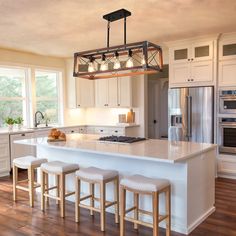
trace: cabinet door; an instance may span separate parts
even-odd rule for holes
[[[170,84],[174,84],[185,83],[190,80],[190,64],[188,61],[187,63],[183,63],[175,64],[170,65]]]
[[[219,44],[219,59],[221,60],[228,59],[226,60],[236,59],[236,41],[235,39],[233,40],[221,41]]]
[[[204,42],[196,43],[192,44],[191,58],[190,58],[192,62],[199,61],[212,60],[213,58],[213,41],[207,41],[209,42]]]
[[[222,86],[236,86],[236,60],[227,60],[219,62],[219,85]]]
[[[171,48],[170,47],[169,53],[170,57],[170,61],[171,65],[173,63],[183,63],[187,62],[190,57],[190,48],[187,46],[179,46]]]
[[[10,163],[9,146],[9,136],[7,135],[0,135],[0,177],[3,176],[8,175],[10,170]]]
[[[111,107],[117,107],[118,93],[117,82],[117,78],[111,78],[106,80],[108,80],[108,106]]]
[[[108,79],[100,79],[95,81],[95,102],[97,107],[107,107],[108,105]]]
[[[191,64],[191,77],[190,81],[193,82],[212,82],[213,80],[213,64],[212,60],[208,61],[193,61]]]
[[[10,135],[11,145],[11,166],[12,164],[14,159],[20,157],[24,156],[31,155],[35,156],[36,155],[36,151],[34,146],[23,145],[14,143],[15,140],[27,139],[35,137],[33,133],[20,133],[22,134],[18,134]]]
[[[76,95],[77,107],[93,107],[94,105],[94,81],[88,80],[86,79],[76,78]]]
[[[132,93],[131,78],[127,77],[121,78],[122,77],[118,78],[118,107],[131,107],[132,105]]]

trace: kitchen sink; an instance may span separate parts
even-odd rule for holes
[[[52,126],[40,126],[38,127],[32,127],[28,129],[34,130],[47,129],[55,128]]]

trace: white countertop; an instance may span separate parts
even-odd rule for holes
[[[20,129],[20,130],[15,127],[10,132],[9,129],[7,127],[1,128],[0,129],[0,135],[3,134],[14,134],[34,132],[40,131],[47,130],[54,128],[58,128],[58,129],[62,128],[83,127],[104,127],[125,128],[134,127],[138,127],[141,125],[135,124],[128,124],[122,123],[124,124],[108,125],[95,124],[89,125],[85,125],[87,124],[81,125],[64,125],[52,126],[44,127],[46,126],[35,128],[28,128],[24,127]]]
[[[191,157],[199,155],[210,150],[216,149],[217,145],[213,144],[198,143],[188,142],[174,142],[163,140],[151,139],[130,144],[122,143],[117,143],[98,141],[99,135],[77,134],[67,134],[67,142],[47,142],[47,137],[41,138],[27,139],[15,141],[17,143],[27,145],[41,145],[45,147],[70,150],[75,151],[86,152],[98,154],[119,156],[123,157],[130,158],[163,162],[172,163],[184,161]]]

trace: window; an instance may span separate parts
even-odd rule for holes
[[[62,114],[62,107],[63,101],[61,93],[61,71],[46,71],[40,69],[34,70],[30,74],[30,68],[20,68],[4,66],[0,66],[0,127],[7,125],[4,122],[5,118],[10,117],[14,119],[21,116],[24,120],[24,125],[29,127],[33,125],[33,113],[37,111],[41,111],[45,116],[50,124],[61,124],[63,115]],[[32,74],[32,82],[29,75]],[[40,122],[45,123],[46,119]]]
[[[47,119],[49,120],[50,124],[56,124],[60,123],[59,117],[61,117],[60,114],[60,103],[59,78],[59,73],[57,72],[36,70],[35,73],[35,80],[36,100],[36,104],[35,111],[40,111],[44,114],[45,114]]]
[[[26,111],[26,90],[25,86],[26,82],[26,74],[27,74],[25,69],[9,68],[0,67],[0,126],[4,126],[4,119],[7,117],[11,117],[15,118],[20,116],[21,117],[25,120],[27,120],[25,116],[27,112]]]

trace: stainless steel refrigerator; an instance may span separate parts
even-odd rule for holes
[[[169,126],[168,133],[168,139],[174,141],[190,141],[204,143],[213,143],[213,134],[214,130],[213,126],[214,122],[214,92],[213,87],[195,87],[191,88],[183,88],[169,89],[168,100],[168,122]]]

